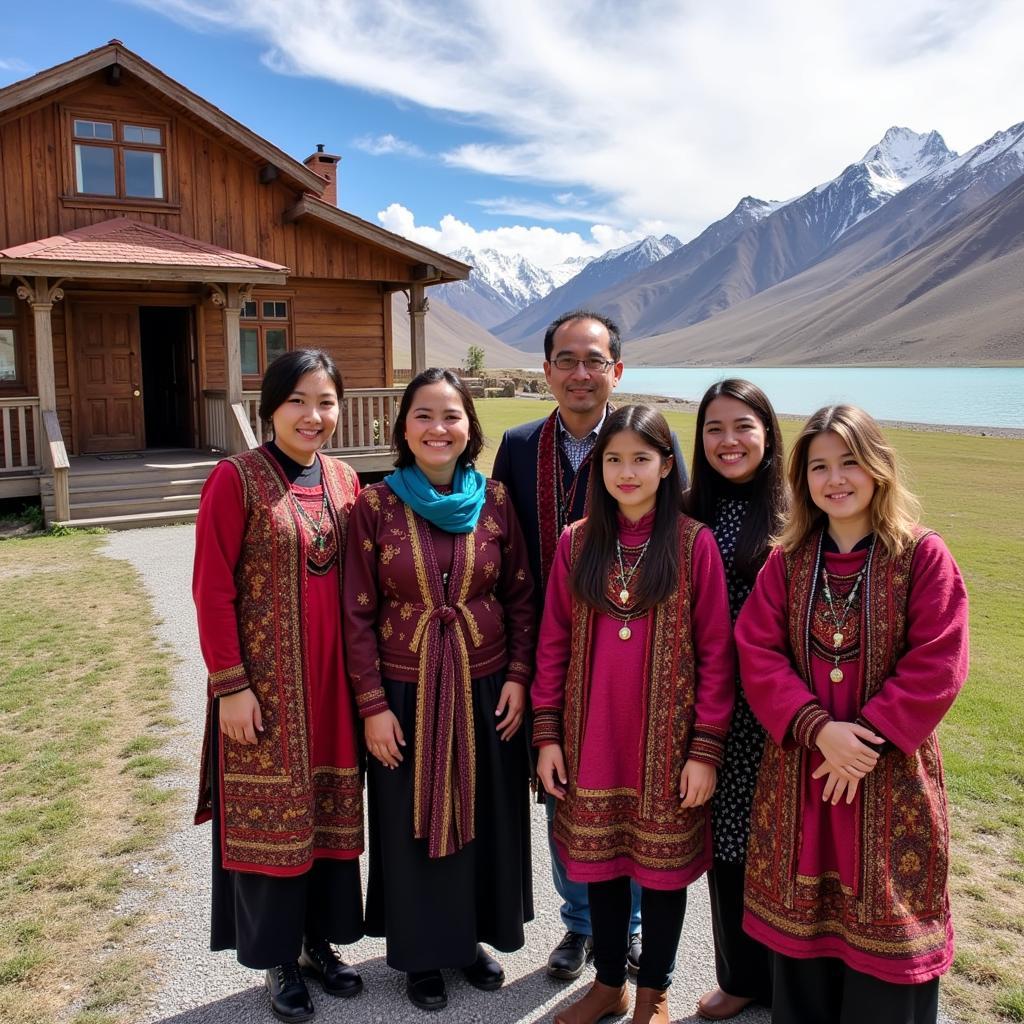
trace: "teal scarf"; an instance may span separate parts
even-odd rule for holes
[[[396,469],[385,478],[385,482],[397,496],[418,514],[440,529],[450,533],[469,533],[475,529],[486,495],[486,478],[474,469],[457,464],[454,474],[451,494],[439,494],[417,466]]]

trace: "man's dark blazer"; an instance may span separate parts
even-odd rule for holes
[[[528,548],[530,566],[534,582],[534,598],[539,622],[543,607],[544,596],[541,586],[540,553],[540,530],[537,499],[537,468],[540,434],[547,417],[510,428],[504,434],[496,454],[491,476],[505,484],[510,496]],[[582,517],[591,467],[589,460],[581,469],[572,507],[569,511],[570,522]],[[563,475],[564,493],[568,493],[574,474],[562,447],[560,443],[556,446]],[[674,432],[672,440],[676,461],[682,476],[684,489],[687,485],[686,465]]]

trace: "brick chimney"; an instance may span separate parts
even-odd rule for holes
[[[338,206],[337,185],[337,173],[339,168],[341,157],[337,155],[328,154],[324,152],[325,144],[317,144],[316,152],[306,158],[303,162],[309,169],[327,179],[328,183],[320,197],[323,201],[332,205]]]

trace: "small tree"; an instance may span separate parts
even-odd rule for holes
[[[469,373],[474,376],[479,376],[484,368],[485,358],[485,354],[484,349],[480,346],[474,344],[469,346],[466,358],[466,368]]]

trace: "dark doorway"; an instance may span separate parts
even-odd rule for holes
[[[192,428],[189,348],[191,311],[186,307],[162,307],[144,306],[139,308],[141,355],[146,448],[194,448],[195,441]]]

